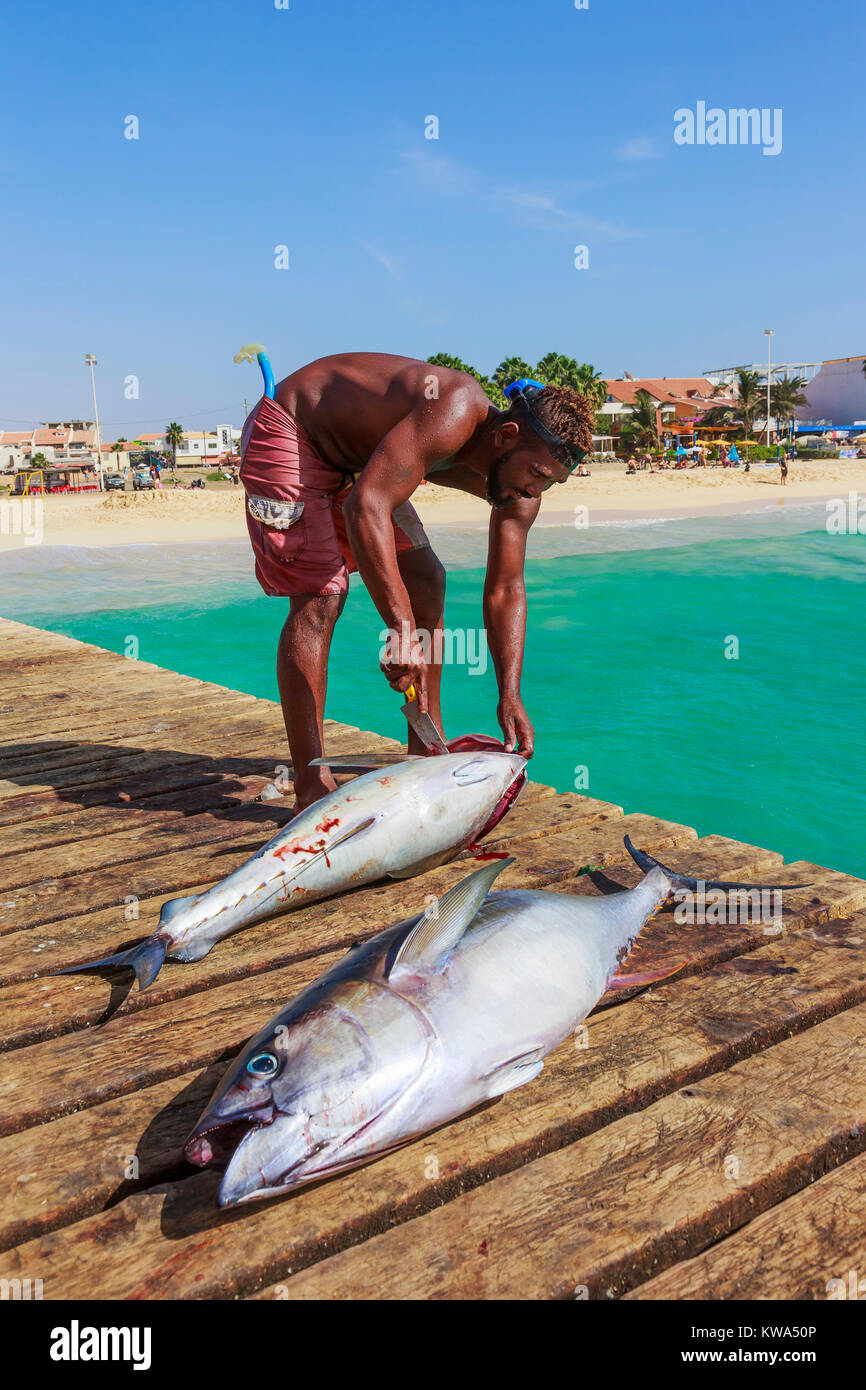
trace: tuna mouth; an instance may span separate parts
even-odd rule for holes
[[[211,1167],[218,1170],[224,1170],[247,1135],[272,1123],[274,1115],[273,1107],[268,1106],[250,1115],[237,1117],[227,1121],[216,1120],[204,1126],[198,1126],[185,1142],[183,1153],[189,1163],[199,1167]]]
[[[508,812],[527,782],[527,775],[525,769],[521,769],[496,805],[490,817],[482,829],[475,835],[473,843],[477,843],[485,837],[495,828]]]

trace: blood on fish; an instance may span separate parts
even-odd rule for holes
[[[325,817],[321,823],[317,824],[315,828],[320,831],[325,832],[340,824],[340,819],[336,817],[332,818]]]

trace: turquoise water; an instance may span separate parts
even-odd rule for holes
[[[639,548],[623,536],[602,553],[556,554],[527,562],[529,620],[523,696],[538,737],[531,775],[564,791],[573,789],[577,767],[588,769],[588,794],[639,810],[779,850],[790,860],[803,858],[866,877],[866,781],[864,769],[866,538],[829,536],[823,529],[797,534],[716,537],[685,545],[675,527]],[[245,545],[192,548],[137,547],[111,552],[60,550],[18,555],[4,575],[4,614],[121,651],[134,636],[142,660],[275,699],[274,653],[286,603],[263,596],[251,578]],[[362,587],[355,583],[335,637],[327,706],[329,717],[404,738],[400,703],[378,672],[380,620]],[[445,672],[445,733],[496,732],[494,672],[475,675],[455,664]],[[478,629],[484,569],[470,566],[449,572],[446,626]],[[574,534],[560,527],[562,548],[574,547]],[[738,659],[725,656],[732,637],[739,641]]]

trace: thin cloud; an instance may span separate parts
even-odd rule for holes
[[[361,249],[376,261],[392,276],[398,279],[403,278],[403,271],[398,261],[371,244],[363,243]]]
[[[404,155],[404,164],[426,192],[436,195],[470,199],[485,204],[493,211],[508,216],[519,225],[530,225],[542,230],[551,230],[576,234],[589,231],[616,238],[634,237],[641,234],[626,226],[605,221],[589,213],[567,206],[552,193],[523,186],[496,184],[483,172],[462,164],[448,156],[425,150],[411,150]],[[569,185],[570,189],[586,192],[590,185]]]
[[[657,159],[661,157],[655,141],[648,137],[635,137],[625,142],[619,146],[616,153],[620,159],[632,162]]]

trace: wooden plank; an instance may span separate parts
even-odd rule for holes
[[[284,730],[281,735],[276,726],[269,729],[256,719],[244,733],[233,732],[230,752],[226,752],[228,742],[218,729],[198,737],[183,750],[160,747],[138,753],[133,746],[94,745],[88,762],[66,767],[59,765],[52,769],[36,755],[25,768],[16,768],[14,774],[6,767],[0,776],[0,797],[14,797],[35,792],[64,791],[77,797],[80,789],[100,784],[114,784],[125,779],[131,790],[141,775],[160,770],[169,770],[187,764],[196,773],[202,765],[211,770],[239,771],[250,773],[267,770],[272,777],[277,766],[287,766],[289,761]],[[348,751],[357,743],[358,731],[348,730],[330,736],[329,751]]]
[[[815,945],[810,933],[802,933],[785,949],[776,941],[749,959],[710,973],[684,990],[674,983],[656,989],[641,1005],[627,1005],[590,1029],[595,1067],[577,1069],[570,1049],[562,1048],[548,1060],[543,1078],[493,1111],[498,1125],[462,1123],[453,1146],[440,1134],[435,1139],[446,1193],[475,1182],[479,1164],[492,1174],[593,1130],[623,1112],[616,1106],[638,1108],[690,1081],[698,1081],[722,1061],[725,1065],[866,998],[863,975],[866,958],[866,913],[835,926]],[[131,1154],[139,1154],[139,1188],[174,1175],[182,1144],[223,1069],[217,1064],[198,1079],[182,1076],[0,1140],[0,1210],[7,1213],[7,1225],[0,1224],[0,1246],[9,1245],[38,1230],[53,1228],[101,1208],[115,1192],[123,1165]],[[415,1168],[416,1194],[405,1184],[400,1198],[409,1208],[428,1191],[433,1206],[438,1192]],[[28,1172],[26,1188],[17,1177]]]
[[[223,794],[219,783],[213,782],[157,794],[145,800],[93,806],[78,806],[70,802],[63,813],[45,816],[4,826],[0,832],[0,874],[5,858],[27,852],[37,852],[74,842],[83,846],[84,841],[141,830],[145,831],[204,812],[223,814],[257,802],[268,778],[241,778],[238,794]],[[271,805],[262,808],[266,816],[278,809]],[[292,799],[290,795],[286,800],[286,815],[290,814]]]
[[[140,751],[156,750],[178,757],[229,745],[253,737],[261,741],[272,739],[275,749],[285,742],[284,726],[272,710],[264,712],[248,707],[245,702],[234,710],[228,708],[218,720],[197,721],[195,713],[169,726],[168,721],[157,720],[155,731],[142,730],[110,741],[97,734],[84,740],[72,736],[63,747],[55,740],[31,743],[23,756],[6,761],[0,770],[3,782],[31,781],[34,775],[43,775],[57,785],[54,775],[73,776],[77,765],[123,758]]]
[[[95,736],[102,743],[123,739],[128,743],[138,732],[166,731],[173,728],[183,729],[206,717],[209,712],[253,712],[258,706],[267,704],[248,695],[191,691],[183,698],[182,711],[178,710],[179,699],[174,693],[154,700],[131,716],[118,711],[113,715],[109,712],[96,721],[86,713],[79,729],[68,729],[52,738],[52,730],[39,730],[32,724],[20,734],[6,738],[0,745],[0,772],[5,771],[7,765],[31,756],[35,741],[45,754],[62,754],[91,746]]]
[[[124,825],[98,837],[74,838],[69,842],[35,845],[17,853],[0,856],[0,894],[16,893],[21,889],[44,884],[48,874],[62,894],[80,876],[91,871],[97,871],[104,885],[118,872],[127,884],[131,873],[137,873],[139,865],[152,858],[210,843],[246,839],[249,833],[257,833],[262,844],[293,815],[291,802],[280,799],[274,803],[251,802],[237,810],[219,816],[206,811],[160,819],[154,824]],[[106,870],[107,859],[112,867]]]
[[[859,1155],[750,1222],[739,1231],[697,1257],[683,1262],[626,1294],[627,1300],[833,1300],[866,1298],[866,1155]]]
[[[213,880],[215,867],[223,877],[244,862],[266,839],[261,827],[241,829],[229,823],[220,823],[216,837],[225,840],[216,859],[214,849],[206,845],[192,845],[144,860],[103,867],[67,877],[45,878],[37,883],[6,890],[0,897],[0,933],[56,922],[92,909],[123,903],[126,898],[149,898],[161,892],[165,897],[186,893],[189,889]]]
[[[861,985],[851,992],[852,948],[845,937],[831,935],[819,946],[807,937],[773,942],[761,951],[762,970],[741,971],[733,962],[701,978],[667,985],[590,1021],[588,1049],[565,1044],[550,1057],[540,1080],[356,1173],[300,1192],[287,1201],[254,1206],[235,1216],[222,1217],[212,1207],[218,1179],[211,1174],[171,1181],[125,1202],[122,1243],[115,1240],[116,1212],[97,1215],[39,1252],[52,1276],[67,1279],[81,1262],[72,1293],[88,1284],[95,1296],[125,1296],[146,1276],[143,1296],[208,1297],[251,1291],[258,1283],[279,1276],[467,1192],[468,1213],[494,1176],[528,1163],[533,1170],[540,1154],[578,1153],[587,1133],[599,1143],[581,1162],[578,1182],[571,1159],[567,1183],[579,1193],[585,1174],[603,1174],[614,1153],[632,1154],[640,1219],[653,1209],[658,1192],[643,1193],[646,1174],[672,1164],[670,1187],[677,1188],[676,1126],[637,1117],[638,1140],[609,1142],[607,1137],[626,1121],[610,1124],[626,1107],[658,1116],[658,1097],[667,1095],[675,1107],[684,1103],[675,1088],[704,1080],[720,1064],[770,1044],[863,996],[866,946],[862,936],[856,959]],[[170,1129],[170,1099],[165,1111],[156,1105],[156,1092],[139,1090],[124,1099],[125,1123],[115,1113],[111,1123],[124,1134],[120,1153],[134,1152],[129,1143],[157,1123],[172,1163],[183,1140],[187,1109]],[[101,1107],[55,1123],[75,1126],[76,1144],[56,1147],[55,1166],[76,1150],[71,1191],[94,1206],[104,1200],[106,1179],[88,1185],[89,1151],[102,1142]],[[35,1178],[17,1202],[18,1221],[35,1214],[45,1194]],[[596,1205],[590,1193],[579,1213],[563,1213],[563,1230],[577,1229]],[[760,1092],[786,1105],[778,1063]],[[730,1085],[712,1115],[726,1134],[727,1097],[739,1095],[742,1081]],[[730,1031],[721,1041],[713,1021],[722,1015],[740,1020],[738,1038]],[[594,1228],[594,1248],[606,1249],[606,1229],[602,1219]],[[825,1034],[816,1050],[827,1059],[839,1040]],[[859,1048],[865,1047],[862,1017],[853,1033]],[[652,1152],[660,1134],[673,1154]],[[4,1158],[6,1140],[0,1142],[0,1169],[15,1171]],[[804,969],[815,950],[821,952],[818,969]],[[418,1253],[422,1267],[430,1248],[425,1237]],[[810,1053],[798,1075],[812,1076]],[[866,1105],[866,1078],[860,1074],[861,1101]],[[164,1231],[171,1231],[171,1252],[164,1250]],[[499,1199],[503,1213],[512,1209],[503,1193]],[[685,1147],[699,1170],[701,1155]],[[813,1081],[819,1092],[825,1078],[821,1072]],[[846,1076],[839,1076],[845,1095],[850,1095]],[[551,1214],[560,1208],[547,1192]],[[755,1101],[755,1115],[762,1115],[762,1099]],[[55,1200],[53,1221],[63,1219]],[[813,1027],[799,1042],[821,1032]],[[29,1060],[45,1049],[29,1049]],[[861,921],[848,934],[863,932]],[[423,1234],[415,1221],[407,1229]],[[382,1287],[376,1278],[367,1291]]]
[[[195,763],[164,765],[152,772],[140,774],[133,779],[122,777],[114,781],[108,780],[84,787],[24,792],[17,796],[0,797],[0,828],[91,807],[108,806],[135,806],[152,798],[209,787],[215,801],[256,781],[262,785],[273,778],[273,767],[268,774],[239,774],[230,768],[230,759],[216,760],[199,759]]]
[[[194,753],[190,762],[185,762],[182,755],[167,762],[158,759],[155,770],[129,772],[129,757],[121,759],[119,771],[115,775],[101,774],[82,785],[78,777],[67,786],[49,786],[40,790],[12,788],[17,795],[0,796],[0,827],[81,807],[104,805],[124,805],[170,791],[218,783],[222,778],[226,785],[244,772],[242,756],[227,751],[223,743],[211,755]],[[380,739],[378,735],[370,735],[325,720],[325,744],[334,752],[338,743],[350,744],[361,738]],[[273,779],[276,760],[272,753],[265,780]],[[381,746],[394,747],[393,741],[381,738]],[[291,767],[286,757],[281,765]]]
[[[190,1171],[183,1161],[182,1146],[224,1071],[224,1064],[217,1063],[194,1075],[186,1074],[83,1111],[0,1140],[0,1251],[93,1213],[168,1176]],[[136,1170],[135,1180],[127,1175]]]
[[[617,1297],[653,1272],[689,1257],[866,1147],[866,1005],[861,1004],[809,1030],[606,1127],[603,1132],[552,1153],[458,1198],[447,1205],[331,1257],[265,1290],[261,1296],[297,1299],[525,1299]]]

